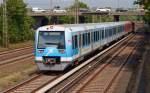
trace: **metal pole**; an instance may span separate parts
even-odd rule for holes
[[[75,23],[78,24],[79,22],[79,1],[77,0],[75,0]]]
[[[119,0],[117,0],[117,8],[119,8]]]
[[[95,21],[94,18],[95,20],[95,16],[93,15],[92,15],[92,23],[96,22]]]
[[[8,38],[8,31],[7,18],[7,3],[6,2],[8,1],[4,0],[3,1],[3,45],[4,47],[8,47],[8,41],[9,43]]]
[[[50,22],[52,17],[50,16],[53,12],[52,5],[52,0],[50,0],[49,4],[50,2],[49,6],[50,4],[49,9],[49,14],[50,12],[49,19],[49,24],[52,22]]]
[[[102,20],[101,19],[102,16],[100,14],[99,18],[100,16],[100,24]]]

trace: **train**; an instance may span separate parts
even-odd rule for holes
[[[112,42],[117,40],[122,37],[134,31],[134,23],[130,21],[122,21],[120,22],[112,22],[96,23],[76,24],[53,25],[50,25],[39,27],[35,33],[35,48],[34,52],[35,58],[35,62],[37,66],[40,71],[63,71],[70,66],[72,66],[80,62],[88,55],[97,50],[102,48],[102,47],[107,45]]]

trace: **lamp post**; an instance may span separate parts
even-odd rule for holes
[[[8,47],[8,41],[9,43],[8,38],[8,31],[7,18],[7,1],[5,0],[3,0],[3,45],[4,47]]]

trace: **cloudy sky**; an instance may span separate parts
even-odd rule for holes
[[[136,7],[132,4],[134,3],[132,2],[136,0],[78,0],[81,1],[87,4],[91,7],[114,7],[112,8],[120,7],[129,8]],[[28,4],[28,7],[37,7],[46,8],[50,8],[50,4],[51,6],[50,2],[52,2],[53,7],[57,5],[63,8],[68,6],[72,4],[74,4],[72,3],[76,0],[24,0],[24,2]],[[1,3],[3,1],[1,0],[0,0]]]

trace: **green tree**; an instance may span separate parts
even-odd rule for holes
[[[17,43],[30,40],[34,37],[32,36],[34,36],[32,31],[31,30],[31,26],[33,23],[34,22],[32,18],[28,16],[27,17],[27,13],[26,4],[22,1],[24,0],[7,0],[7,20],[8,26],[7,24],[8,28],[8,38],[10,43]],[[3,5],[1,5],[0,8],[0,44],[2,44],[3,31],[2,31],[3,29],[2,27],[3,23],[2,25],[3,21],[2,23],[3,19],[2,21],[3,15]]]
[[[144,3],[144,1],[142,0],[141,0],[134,1],[134,5],[135,4],[143,5]]]
[[[74,23],[75,20],[73,16],[63,16],[59,17],[59,19],[60,23]],[[88,5],[82,2],[78,1],[78,5],[79,7],[77,8],[81,9],[79,8],[84,8],[89,9]],[[68,8],[72,13],[73,10],[74,12],[77,6],[77,3],[75,3]],[[85,22],[89,22],[89,21],[91,17],[85,16],[85,20],[86,18]]]
[[[75,4],[78,4],[79,8],[85,8],[89,9],[88,5],[80,1],[77,1],[79,2],[72,4],[74,5],[71,5],[69,9],[74,10],[75,9],[77,5]]]
[[[146,13],[144,19],[150,26],[150,1],[148,0],[137,0],[133,3],[135,4],[144,5],[144,9],[146,10]]]
[[[33,21],[32,18],[26,15],[27,13],[26,4],[22,1],[24,0],[7,0],[7,6],[8,20],[9,28],[8,26],[9,35],[9,39],[10,43],[16,43],[29,40],[31,35],[31,32],[30,27]]]
[[[2,29],[3,25],[2,22],[3,24],[3,18],[2,20],[3,16],[3,11],[2,13],[3,10],[1,6],[0,9],[0,45],[2,45],[2,39],[3,35],[2,37],[3,31],[2,32],[3,28]]]

